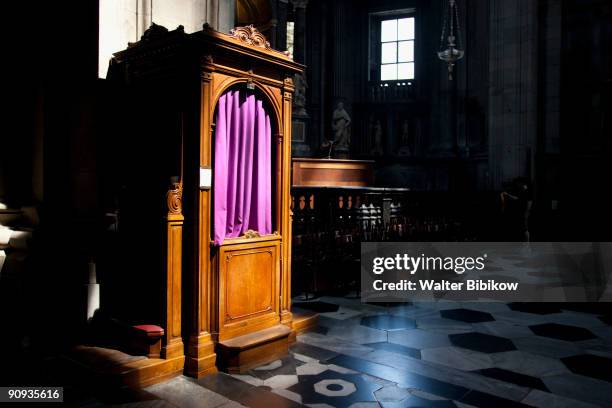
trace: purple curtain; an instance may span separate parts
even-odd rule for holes
[[[215,137],[214,166],[214,245],[221,245],[226,237],[231,238],[240,236],[249,229],[257,231],[262,235],[272,233],[271,142],[271,132],[270,119],[263,106],[262,100],[246,90],[229,90],[219,98],[217,111]]]

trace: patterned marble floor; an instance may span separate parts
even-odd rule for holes
[[[299,336],[289,356],[240,375],[217,374],[198,380],[182,377],[144,389],[140,396],[131,401],[116,401],[116,405],[126,406],[231,407],[247,406],[256,408],[309,406],[315,408],[338,407],[366,408],[435,407],[608,407],[612,406],[612,330],[609,305],[470,303],[445,302],[390,305],[386,306],[363,304],[357,299],[324,297],[300,306],[322,311],[318,327]],[[99,401],[91,401],[87,406],[98,406]]]

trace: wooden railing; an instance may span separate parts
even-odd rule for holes
[[[368,84],[368,97],[367,95],[368,102],[378,102],[382,103],[387,102],[404,102],[409,101],[415,97],[415,84],[413,81],[405,80],[398,80],[396,81],[370,81]]]
[[[407,241],[444,242],[486,240],[490,235],[489,230],[493,225],[490,220],[495,218],[495,204],[489,196],[480,196],[472,200],[451,193],[415,192],[399,188],[349,188],[293,187],[292,192],[293,230],[293,244],[292,268],[294,277],[293,296],[308,292],[324,292],[332,290],[346,290],[359,287],[360,242]]]

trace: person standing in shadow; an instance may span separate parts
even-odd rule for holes
[[[533,200],[528,180],[524,178],[515,178],[513,182],[508,184],[506,189],[500,194],[502,209],[502,216],[506,227],[507,237],[508,241],[523,242],[530,243],[529,221]]]

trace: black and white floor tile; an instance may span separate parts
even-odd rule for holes
[[[286,359],[282,360],[283,366],[296,368],[295,377],[278,373],[279,379],[268,391],[299,404],[318,408],[329,407],[468,407],[472,406],[493,407],[549,406],[554,407],[612,407],[612,334],[610,330],[609,312],[566,310],[563,304],[487,303],[449,302],[404,304],[382,306],[362,303],[353,299],[325,297],[312,302],[338,305],[338,309],[321,313],[319,329],[298,336],[298,341],[292,348],[293,363]],[[253,370],[246,375],[234,377],[260,388],[272,383],[256,381],[263,375]],[[270,367],[270,373],[280,369],[276,364]]]
[[[323,297],[300,305],[320,313],[319,326],[299,336],[288,356],[239,375],[215,374],[198,380],[182,377],[149,387],[130,400],[114,400],[112,405],[130,407],[192,407],[237,408],[243,406],[258,408],[307,406],[312,408],[497,407],[612,407],[612,327],[610,305],[525,304],[448,302],[381,305],[363,304],[357,299]],[[85,406],[103,406],[97,401],[89,401]]]

